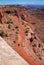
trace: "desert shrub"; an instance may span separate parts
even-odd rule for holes
[[[14,15],[18,17],[19,17],[17,12],[18,11],[14,10]]]
[[[0,12],[0,22],[2,25],[2,14]]]
[[[0,12],[0,18],[2,18],[2,14]]]
[[[21,19],[25,20],[25,19],[24,15],[21,15]]]
[[[10,11],[4,11],[8,14],[10,14],[12,12]]]
[[[33,40],[33,38],[30,38],[30,42],[34,41]]]
[[[8,37],[7,33],[3,32],[5,31],[0,30],[0,36],[3,37]]]
[[[16,12],[18,11],[14,10],[15,13],[18,13]]]

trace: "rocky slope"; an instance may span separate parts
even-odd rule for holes
[[[0,35],[8,44],[22,56],[30,65],[44,65],[44,43],[42,43],[40,39],[38,37],[35,32],[36,30],[36,23],[38,20],[30,14],[29,13],[26,8],[22,7],[12,6],[0,6]]]
[[[14,50],[11,48],[0,36],[0,65],[23,65],[21,64],[26,65],[30,65],[23,59],[22,58],[15,50]],[[9,51],[8,52],[8,50],[9,50]]]

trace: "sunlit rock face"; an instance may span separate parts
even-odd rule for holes
[[[0,65],[30,65],[21,57],[20,56],[20,55],[9,46],[0,36]]]

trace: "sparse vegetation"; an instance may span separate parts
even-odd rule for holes
[[[25,20],[25,19],[24,15],[21,15],[21,19],[24,20]]]
[[[28,30],[26,30],[25,33],[28,33]]]
[[[22,21],[21,22],[22,22],[22,25],[26,24]]]
[[[17,29],[18,29],[18,26],[14,27]]]
[[[41,47],[41,44],[39,44],[38,47]]]
[[[44,43],[44,38],[42,38],[42,42]]]
[[[19,17],[17,12],[18,11],[14,10],[14,15],[18,17]]]
[[[43,60],[41,59],[43,58],[39,57],[40,60]]]
[[[2,25],[2,14],[0,12],[0,22]]]
[[[11,25],[9,23],[8,26],[9,30],[11,27]]]
[[[28,39],[30,40],[31,43],[33,40],[33,38]]]
[[[34,38],[35,39],[37,39],[35,35]]]
[[[9,24],[13,24],[13,22],[11,21],[7,21],[4,23]]]
[[[31,45],[34,47],[37,47],[36,44]]]
[[[14,13],[17,13],[16,9],[15,11],[14,9]]]
[[[25,34],[27,37],[28,35],[29,29],[26,29]]]
[[[10,11],[4,11],[8,14],[10,14],[12,12]]]
[[[23,11],[23,8],[20,9],[20,8],[18,8],[18,7],[14,8],[14,5],[13,8],[10,7],[10,10],[9,7],[6,7],[6,8],[2,7],[3,8],[2,10],[4,9],[4,11],[2,11],[2,16],[3,16],[3,18],[1,17],[0,19],[0,28],[1,30],[0,30],[0,36],[3,37],[4,40],[6,40],[8,44],[11,45],[11,47],[13,47],[15,50],[17,47],[19,47],[19,51],[22,46],[24,50],[29,56],[34,57],[34,60],[36,59],[36,62],[38,58],[38,61],[40,61],[41,60],[41,62],[40,63],[42,63],[43,61],[42,61],[42,58],[44,60],[43,57],[44,57],[43,52],[44,52],[44,46],[43,46],[44,44],[41,42],[38,37],[42,37],[43,39],[42,40],[44,42],[44,35],[41,34],[41,32],[44,33],[43,31],[44,31],[44,29],[40,29],[43,28],[43,26],[44,24],[41,22],[41,20],[38,20],[39,18],[35,18],[39,16],[40,18],[43,18],[41,17],[42,15],[40,16],[40,14],[38,15],[38,13],[36,13],[36,8],[35,11],[31,9],[31,11],[28,10],[28,11],[25,10],[25,11]],[[37,24],[35,24],[33,22],[36,22]],[[37,33],[38,37],[36,36],[36,33]],[[30,14],[33,13],[33,16]],[[34,14],[37,14],[37,15],[34,16]],[[29,15],[28,17],[27,15]],[[35,28],[37,28],[37,30]],[[43,16],[44,16],[44,13]],[[31,18],[31,17],[33,17]],[[15,18],[17,18],[15,19]],[[4,22],[4,21],[6,21]],[[17,21],[19,21],[17,22]],[[39,24],[39,23],[41,23]],[[22,31],[20,32],[20,31]],[[41,31],[39,32],[39,31]],[[6,10],[7,9],[7,10]],[[1,10],[0,10],[1,11]],[[31,11],[32,11],[32,12]],[[33,11],[34,11],[34,12]],[[43,17],[44,18],[44,17]],[[2,18],[2,19],[1,18]],[[33,24],[32,23],[33,23]],[[41,24],[42,24],[42,25]],[[36,32],[35,32],[36,31]],[[39,34],[38,34],[39,33]],[[39,34],[40,34],[40,35]],[[41,35],[41,36],[40,36]],[[42,37],[43,36],[43,37]],[[17,43],[18,42],[18,43]],[[33,54],[32,53],[33,53]],[[31,55],[32,54],[32,55]],[[33,64],[32,65],[33,65]]]
[[[6,33],[2,30],[0,30],[0,36],[3,37],[8,37],[7,33]]]
[[[27,36],[28,36],[28,33],[24,34]]]
[[[17,45],[20,46],[20,44]]]
[[[17,34],[18,34],[18,31],[14,32]]]
[[[12,42],[17,43],[15,41]]]
[[[34,53],[36,53],[36,51],[34,47],[33,48]]]

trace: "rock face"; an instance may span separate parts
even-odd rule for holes
[[[35,32],[36,28],[35,25],[37,21],[35,17],[31,17],[33,16],[29,15],[29,13],[25,8],[14,6],[5,6],[3,7],[4,6],[0,7],[1,11],[0,11],[2,18],[1,19],[2,23],[0,23],[0,35],[7,43],[9,45],[21,56],[23,56],[21,57],[29,63],[27,64],[34,65],[44,65],[44,45],[35,33],[34,30]]]
[[[7,44],[0,36],[0,65],[23,65],[21,64],[25,65],[29,65],[20,55]]]

